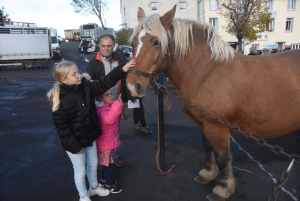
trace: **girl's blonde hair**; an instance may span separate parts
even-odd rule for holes
[[[60,90],[59,85],[63,83],[62,81],[65,79],[71,67],[77,65],[73,62],[64,60],[56,65],[54,68],[54,77],[56,81],[52,89],[48,91],[47,96],[52,105],[52,110],[53,112],[59,109],[60,103],[59,94],[60,96]]]

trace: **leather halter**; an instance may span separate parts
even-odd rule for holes
[[[156,87],[156,82],[155,75],[161,68],[165,60],[169,58],[170,54],[168,50],[168,47],[166,52],[165,52],[164,56],[161,61],[155,69],[150,73],[140,71],[132,69],[129,70],[129,73],[131,73],[146,77],[148,77],[150,81],[152,86],[155,87]]]

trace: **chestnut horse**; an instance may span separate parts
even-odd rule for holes
[[[133,96],[140,97],[146,96],[148,86],[154,74],[156,78],[163,70],[176,88],[181,98],[187,101],[192,105],[205,110],[211,114],[238,126],[244,130],[250,131],[255,136],[265,138],[281,136],[287,134],[300,128],[300,50],[292,50],[271,55],[259,56],[248,56],[235,51],[225,42],[221,38],[212,27],[190,20],[174,18],[176,6],[161,16],[155,14],[146,17],[143,9],[139,8],[137,14],[139,22],[132,35],[131,39],[137,50],[135,55],[136,65],[129,74],[127,80],[127,85]],[[214,188],[212,193],[207,196],[208,200],[214,201],[227,200],[236,189],[236,182],[232,172],[230,148],[230,129],[216,121],[186,105],[182,104],[183,111],[188,118],[201,129],[205,153],[205,166],[193,180],[206,185],[213,180],[220,174],[218,183]]]

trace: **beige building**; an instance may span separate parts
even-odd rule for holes
[[[144,9],[146,15],[150,15],[155,13],[162,15],[169,10],[176,4],[177,8],[175,18],[181,18],[190,19],[210,24],[214,26],[219,35],[221,35],[224,41],[228,42],[235,49],[237,41],[236,37],[229,34],[221,27],[225,25],[225,21],[218,13],[218,0],[139,0],[120,0],[120,7],[122,18],[122,24],[123,28],[129,27],[133,28],[138,24],[137,16],[138,6]],[[270,24],[266,25],[266,29],[260,33],[261,38],[247,45],[247,42],[243,42],[244,53],[248,54],[250,47],[255,46],[257,50],[266,48],[271,49],[278,47],[279,51],[289,47],[292,49],[300,49],[300,0],[266,0],[265,6],[270,8],[272,15]]]

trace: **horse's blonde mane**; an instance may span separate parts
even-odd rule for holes
[[[154,14],[140,19],[140,22],[134,30],[132,36],[131,34],[130,40],[132,41],[133,37],[135,36],[143,29],[149,34],[157,37],[161,44],[162,51],[164,54],[167,50],[169,38],[173,40],[175,44],[175,48],[174,50],[177,57],[182,58],[185,56],[190,49],[190,44],[194,45],[194,39],[192,33],[193,29],[202,29],[206,38],[206,43],[210,46],[211,52],[211,59],[217,62],[227,62],[231,61],[234,57],[234,50],[215,32],[214,28],[206,24],[204,25],[199,23],[195,21],[184,19],[176,19],[174,18],[172,23],[174,31],[173,37],[169,31],[167,33],[161,23],[159,14]],[[191,44],[190,41],[190,37],[191,35]]]

